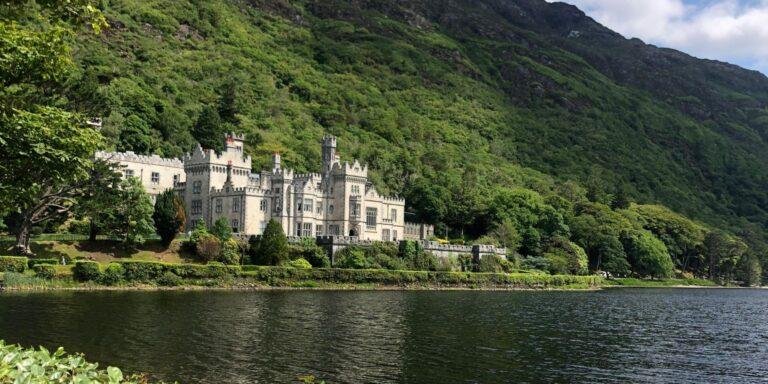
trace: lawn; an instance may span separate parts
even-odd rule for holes
[[[181,250],[181,240],[176,240],[167,248],[162,245],[159,240],[150,240],[134,249],[125,248],[120,242],[108,240],[98,240],[93,242],[85,241],[68,241],[43,240],[31,242],[31,249],[37,258],[53,258],[60,259],[65,256],[71,259],[82,258],[107,263],[112,261],[128,259],[174,263],[179,263],[187,261],[184,254]],[[4,244],[3,249],[7,249]]]

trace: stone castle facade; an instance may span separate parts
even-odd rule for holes
[[[175,185],[185,180],[184,163],[178,159],[163,158],[157,155],[148,156],[135,154],[134,152],[100,152],[95,153],[96,158],[116,163],[120,165],[124,177],[134,177],[139,179],[147,192],[151,197],[154,200],[157,195],[168,189],[173,189]]]
[[[368,167],[356,161],[342,162],[336,150],[337,138],[325,136],[322,141],[322,161],[320,173],[299,174],[282,166],[279,153],[273,154],[272,169],[254,173],[251,168],[251,157],[244,153],[244,136],[228,134],[222,154],[199,146],[181,159],[164,159],[157,156],[142,156],[131,153],[98,153],[97,157],[121,163],[126,176],[139,177],[148,192],[153,196],[169,188],[175,189],[185,202],[189,230],[201,219],[209,226],[221,218],[226,218],[234,232],[244,235],[261,235],[270,219],[278,220],[287,235],[303,237],[336,236],[350,236],[362,241],[398,241],[404,239],[418,239],[431,234],[430,226],[404,223],[405,202],[402,198],[381,196],[368,178]]]

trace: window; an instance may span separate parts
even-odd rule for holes
[[[329,205],[328,212],[329,214],[333,214],[334,212],[334,207],[333,205]]]
[[[159,183],[160,181],[160,176],[159,172],[152,172],[151,175],[151,182],[154,183]]]
[[[395,209],[391,209],[390,214],[390,220],[395,221],[397,220],[397,210]]]
[[[193,194],[199,194],[201,193],[202,185],[202,181],[194,181],[192,185],[192,190]]]
[[[322,208],[323,204],[322,201],[318,201],[318,203],[316,207],[316,214],[322,214],[323,209]]]
[[[260,203],[260,211],[265,212],[263,211],[267,211],[268,206],[268,202],[266,199],[262,199]]]
[[[303,209],[305,212],[312,213],[313,209],[313,200],[311,199],[304,199],[304,205]]]
[[[360,186],[358,185],[352,185],[351,188],[351,193],[354,194],[360,194]]]
[[[234,233],[238,233],[239,231],[239,220],[237,219],[233,219],[232,222],[232,230]]]
[[[302,210],[303,205],[301,200],[299,200],[301,199],[297,200],[297,205],[296,203],[297,208],[297,212],[301,212]]]
[[[351,219],[359,217],[360,213],[360,204],[353,201],[350,201],[350,219]]]
[[[323,234],[323,229],[324,229],[323,225],[316,225],[316,236],[322,236]]]
[[[392,241],[397,241],[397,234],[398,236],[397,230],[393,230],[392,233]]]
[[[267,224],[267,222],[265,221],[261,221],[260,226],[260,231],[259,233],[263,234],[266,228]]]
[[[338,235],[340,234],[340,230],[339,225],[329,225],[329,235]]]
[[[388,229],[383,229],[382,232],[382,241],[386,241],[386,242],[390,241],[390,230]]]
[[[305,237],[311,237],[312,235],[312,223],[303,223],[303,229],[302,236]]]
[[[301,222],[297,222],[296,225],[296,233],[295,231],[296,236],[300,237],[301,235],[302,228],[302,224]]]
[[[134,170],[129,169],[125,169],[124,174],[126,178],[135,176],[134,175]]]
[[[377,210],[378,209],[370,207],[366,208],[366,224],[369,229],[375,228],[377,220]]]
[[[240,199],[239,197],[235,197],[233,198],[232,207],[232,212],[239,212],[240,210]]]
[[[191,211],[193,215],[197,215],[202,214],[202,200],[192,200],[191,205]]]
[[[179,181],[179,177],[181,177],[177,174],[175,175],[173,175],[173,184],[176,185]]]
[[[217,198],[215,201],[215,212],[217,213],[221,213],[223,209],[222,207],[223,205],[222,200],[221,198]]]

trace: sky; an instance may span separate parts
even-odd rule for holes
[[[593,19],[628,38],[637,37],[650,44],[677,49],[697,57],[720,60],[736,64],[746,68],[758,70],[768,75],[768,0],[558,0],[577,6]]]

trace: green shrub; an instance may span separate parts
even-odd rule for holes
[[[312,269],[312,265],[306,260],[304,258],[301,258],[287,262],[287,266],[294,268],[303,269]]]
[[[56,270],[53,265],[45,264],[41,264],[33,267],[36,276],[40,278],[49,279],[54,278],[56,274]]]
[[[101,275],[99,281],[102,284],[110,286],[119,284],[124,278],[125,270],[121,264],[115,263],[110,263],[104,270]]]
[[[58,265],[59,263],[57,259],[53,258],[30,258],[27,264],[30,269],[34,268],[34,266],[39,265]]]
[[[230,265],[239,265],[241,259],[240,248],[240,244],[234,238],[230,238],[227,240],[222,242],[221,246],[221,250],[217,260],[225,264]]]
[[[196,254],[199,260],[205,262],[215,260],[218,258],[222,250],[222,241],[212,234],[208,233],[203,233],[198,238],[196,242]]]
[[[31,349],[25,349],[17,345],[6,345],[4,341],[0,340],[0,381],[4,383],[107,383],[136,384],[140,382],[147,382],[139,377],[124,377],[121,371],[114,367],[109,367],[105,370],[99,370],[98,365],[85,360],[82,355],[77,354],[69,355],[61,348],[52,353],[41,346],[39,350]]]
[[[147,261],[119,261],[120,265],[124,268],[124,277],[127,282],[149,282],[157,279],[165,272],[166,268],[163,263]]]
[[[347,269],[369,269],[374,268],[373,261],[366,257],[364,249],[354,246],[350,246],[340,250],[336,254],[335,267]]]
[[[28,258],[26,257],[4,256],[0,256],[0,272],[16,272],[21,273],[25,271],[28,266]]]
[[[409,269],[413,270],[417,270],[426,271],[426,270],[433,271],[437,270],[438,264],[437,259],[432,253],[423,251],[424,250],[419,249],[415,254],[411,255],[405,259]]]
[[[98,280],[101,274],[99,267],[99,263],[92,261],[77,261],[72,269],[73,274],[73,278],[77,281],[85,282],[88,281],[94,281]]]
[[[167,271],[159,278],[157,280],[158,285],[169,287],[178,286],[183,284],[183,279],[177,275],[172,272]]]

